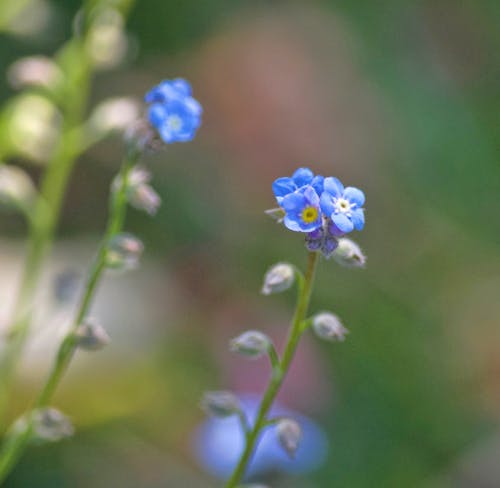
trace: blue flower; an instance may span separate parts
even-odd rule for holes
[[[310,232],[320,228],[323,224],[320,203],[320,198],[314,188],[308,185],[301,188],[283,197],[280,204],[285,212],[284,220],[284,224],[289,230],[300,232]]]
[[[160,136],[165,143],[182,142],[192,140],[201,122],[202,106],[191,95],[191,86],[186,80],[179,78],[172,80],[165,80],[148,92],[145,97],[145,101],[150,104],[148,113],[149,121],[157,130]]]
[[[313,186],[319,197],[323,191],[323,176],[315,176],[311,170],[307,168],[298,168],[291,177],[282,177],[275,180],[272,186],[274,194],[278,203],[280,206],[284,197],[289,194],[294,192],[303,187],[308,185]]]
[[[278,470],[284,472],[295,474],[303,473],[313,470],[322,464],[325,459],[327,448],[327,441],[325,435],[316,424],[306,417],[296,414],[276,404],[272,407],[271,416],[284,416],[292,418],[299,422],[303,431],[303,435],[294,459],[290,458],[280,445],[275,428],[267,428],[261,437],[246,473],[247,479]],[[196,456],[205,469],[214,475],[222,479],[227,479],[234,469],[244,448],[244,436],[237,416],[222,419],[211,418],[204,422],[195,433],[194,446]],[[251,425],[255,420],[259,404],[258,397],[252,395],[242,395],[241,400],[242,407]]]
[[[320,201],[321,208],[326,217],[330,218],[333,224],[329,229],[332,234],[339,236],[350,232],[354,229],[358,230],[362,230],[364,226],[364,211],[362,207],[365,201],[365,194],[360,190],[353,187],[348,187],[344,188],[343,184],[336,178],[332,177],[327,177],[324,181],[324,191],[321,196]]]

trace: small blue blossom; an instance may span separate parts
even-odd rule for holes
[[[321,227],[323,223],[320,205],[320,198],[314,188],[308,185],[301,188],[283,197],[280,204],[285,212],[284,224],[289,230],[300,232],[311,232]]]
[[[365,194],[360,190],[353,187],[348,187],[344,188],[343,184],[337,178],[331,177],[327,177],[324,181],[324,190],[321,196],[321,208],[326,217],[330,218],[333,224],[329,229],[332,234],[339,236],[350,232],[355,229],[362,230],[364,226],[364,211],[362,207],[365,201]]]
[[[246,472],[246,479],[258,477],[270,472],[279,471],[293,474],[306,473],[320,466],[325,460],[327,449],[327,440],[325,435],[315,423],[308,418],[275,404],[272,408],[271,417],[282,416],[291,417],[297,420],[302,427],[303,435],[294,459],[290,458],[280,445],[275,427],[269,428],[264,431]],[[225,418],[209,418],[198,428],[193,439],[195,454],[201,465],[210,473],[222,479],[227,479],[234,469],[244,448],[245,440],[239,421],[236,416]],[[251,425],[255,422],[259,404],[258,398],[254,395],[240,395],[241,406]]]
[[[319,197],[323,191],[323,176],[317,175],[316,177],[311,170],[307,168],[298,168],[291,177],[282,177],[275,180],[272,186],[274,194],[279,205],[280,205],[285,196],[298,190],[308,185],[312,186],[318,195]]]
[[[201,123],[202,108],[198,101],[191,96],[192,91],[189,83],[185,79],[178,78],[173,80],[165,80],[148,92],[145,97],[146,103],[150,104],[148,114],[149,121],[157,130],[164,142],[168,143],[189,141],[193,139],[196,132]]]

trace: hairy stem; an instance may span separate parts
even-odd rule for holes
[[[225,488],[233,488],[237,487],[244,475],[253,454],[261,433],[266,426],[268,413],[276,397],[287,374],[292,361],[302,333],[302,329],[301,325],[306,317],[309,305],[316,266],[318,258],[318,253],[310,252],[308,258],[308,264],[303,283],[299,283],[299,290],[297,303],[294,316],[289,331],[288,337],[283,354],[279,364],[279,368],[273,368],[273,372],[267,388],[262,399],[254,426],[246,436],[245,448],[235,469],[231,477],[227,483]]]
[[[89,273],[77,313],[70,329],[60,344],[52,369],[34,404],[33,409],[46,407],[49,403],[67,368],[71,361],[77,346],[75,337],[75,333],[80,325],[87,315],[97,290],[98,285],[106,268],[106,261],[110,242],[116,234],[122,230],[126,214],[127,200],[127,188],[129,173],[139,158],[139,153],[135,150],[129,150],[127,156],[122,165],[119,176],[120,186],[117,191],[111,192],[110,203],[110,213],[106,230],[94,261]],[[33,429],[32,418],[32,412],[26,416],[26,425],[18,432],[14,432],[8,437],[0,455],[0,485],[13,468],[29,443]]]

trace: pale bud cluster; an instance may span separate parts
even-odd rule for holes
[[[339,318],[335,315],[329,312],[323,312],[314,316],[312,320],[312,326],[314,331],[319,338],[330,341],[344,341],[346,333],[348,335],[348,330],[343,326]]]
[[[26,208],[31,204],[35,196],[36,191],[31,179],[25,171],[20,168],[14,166],[0,165],[0,204],[10,207]]]
[[[137,267],[144,248],[142,241],[136,237],[129,233],[120,233],[113,237],[108,246],[106,258],[106,265],[110,268],[122,270],[126,270],[133,269]]]
[[[280,444],[286,452],[293,459],[299,446],[300,441],[302,437],[302,429],[297,421],[289,418],[284,418],[279,420],[276,426],[277,435],[279,440]]]
[[[31,56],[20,59],[12,64],[8,69],[7,76],[9,82],[13,88],[20,89],[31,86],[42,87],[47,89],[51,89],[61,84],[63,80],[63,73],[57,64],[49,58],[45,56]]]
[[[87,319],[86,321],[79,325],[74,335],[76,346],[83,350],[92,351],[100,350],[110,343],[110,338],[105,329],[101,325],[90,319]]]
[[[49,407],[33,411],[31,419],[33,432],[33,441],[37,443],[56,442],[73,435],[74,429],[68,417],[55,408]]]
[[[201,403],[201,408],[209,415],[220,418],[224,418],[238,414],[241,412],[241,405],[239,400],[236,395],[228,391],[209,391],[204,394]]]
[[[230,351],[236,352],[254,359],[258,358],[268,353],[269,350],[272,345],[270,338],[262,332],[255,330],[250,330],[243,333],[230,341]]]
[[[354,268],[361,268],[365,266],[366,262],[366,257],[357,243],[347,238],[340,238],[338,241],[338,247],[333,251],[332,256],[335,261],[342,266]]]
[[[295,278],[295,270],[293,266],[287,263],[278,263],[270,268],[266,274],[261,292],[265,295],[282,292],[288,289],[294,284]]]

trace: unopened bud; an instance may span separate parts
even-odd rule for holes
[[[302,437],[302,430],[299,424],[295,420],[287,418],[278,421],[276,428],[278,439],[280,443],[283,448],[291,458],[293,458],[299,446],[300,441]]]
[[[12,64],[8,69],[7,76],[9,83],[16,89],[20,89],[29,86],[38,86],[46,88],[52,88],[61,84],[63,80],[63,73],[56,63],[46,56],[33,56],[20,59]]]
[[[100,133],[104,133],[116,131],[124,131],[130,126],[137,121],[139,117],[140,107],[138,101],[132,98],[127,97],[109,98],[100,103],[94,110],[89,120],[89,126],[91,130]]]
[[[132,269],[137,267],[139,263],[139,260],[144,248],[143,243],[137,238],[131,234],[126,233],[116,234],[109,244],[107,253],[106,262],[107,266],[114,269]]]
[[[30,178],[24,170],[14,166],[0,165],[0,204],[10,207],[27,208],[32,202],[36,192],[35,188]]]
[[[327,312],[322,312],[313,317],[312,322],[312,326],[314,331],[319,338],[331,341],[344,341],[346,333],[348,335],[348,330],[343,326],[339,318],[334,314]]]
[[[282,292],[288,289],[293,285],[295,278],[295,272],[293,266],[287,263],[278,263],[270,268],[267,272],[264,278],[264,283],[261,291],[265,295]]]
[[[258,358],[267,353],[271,345],[271,341],[269,337],[260,331],[254,330],[249,330],[230,341],[230,350],[253,358]]]
[[[130,204],[136,209],[145,211],[148,215],[155,215],[161,204],[161,198],[151,186],[147,184],[141,184],[131,188],[129,199]]]
[[[241,412],[241,408],[239,400],[234,394],[228,391],[209,391],[204,394],[201,404],[202,409],[208,414],[212,416],[222,418],[231,416]]]
[[[31,420],[32,421],[33,441],[37,443],[56,442],[68,437],[74,433],[74,430],[70,420],[65,415],[55,408],[48,407],[48,408],[39,409],[33,412]]]
[[[366,262],[366,257],[363,253],[359,246],[353,241],[347,238],[340,238],[338,241],[338,246],[332,254],[332,256],[336,262],[343,266],[350,267],[360,268],[365,266]]]
[[[94,351],[99,350],[106,346],[110,341],[109,335],[101,325],[89,320],[79,325],[74,335],[77,347],[85,350]]]

